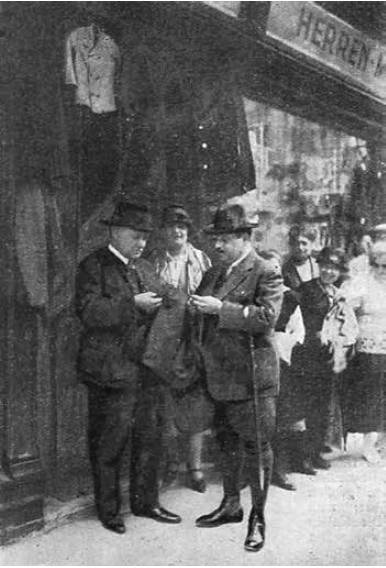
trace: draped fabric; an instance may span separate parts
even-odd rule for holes
[[[232,74],[224,72],[225,80],[220,73],[210,75],[204,70],[200,72],[186,59],[173,54],[160,42],[156,44],[157,50],[151,50],[142,44],[133,47],[132,37],[124,38],[122,80],[122,102],[126,118],[124,130],[124,151],[122,169],[122,178],[125,185],[132,186],[135,192],[139,184],[145,187],[153,203],[161,206],[162,202],[180,200],[189,208],[195,220],[202,226],[209,222],[209,208],[255,187],[255,175],[243,102]]]
[[[25,314],[22,321],[15,319],[15,337],[19,336],[21,324],[31,340],[29,351],[31,360],[28,369],[23,369],[21,361],[15,372],[29,376],[32,382],[27,390],[36,396],[29,408],[33,415],[39,454],[47,481],[47,493],[58,497],[77,494],[88,481],[71,475],[72,469],[79,469],[87,459],[85,439],[86,402],[84,393],[75,386],[75,366],[77,346],[77,324],[73,311],[73,294],[80,221],[80,163],[73,140],[74,109],[70,103],[63,76],[64,43],[67,32],[75,25],[76,18],[62,5],[55,6],[55,10],[26,2],[23,7],[15,12],[10,22],[10,35],[12,66],[10,66],[9,87],[12,96],[8,106],[13,142],[13,170],[10,174],[15,192],[15,294],[13,300],[16,304],[18,313]]]

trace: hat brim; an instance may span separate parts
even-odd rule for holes
[[[338,263],[330,261],[331,260],[322,259],[318,259],[316,260],[319,265],[330,266],[331,266],[339,270],[343,271],[347,269],[346,265],[342,263]]]
[[[170,227],[174,226],[183,225],[189,228],[190,227],[192,226],[192,221],[189,219],[181,219],[177,220],[170,220],[172,221],[163,222],[160,226],[161,228]]]
[[[136,231],[151,232],[154,230],[154,227],[146,226],[142,226],[138,227],[133,224],[123,223],[107,220],[109,219],[100,219],[99,222],[100,223],[106,226],[112,227],[116,227],[129,228]]]
[[[232,229],[219,229],[212,226],[207,227],[203,230],[205,234],[212,235],[217,235],[228,234],[241,233],[247,231],[251,229],[258,228],[259,224],[250,224],[240,227]]]

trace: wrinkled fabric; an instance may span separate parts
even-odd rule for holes
[[[322,345],[328,346],[332,355],[333,369],[334,373],[341,373],[347,366],[347,361],[346,357],[348,348],[354,345],[357,339],[359,330],[355,314],[351,306],[347,303],[343,297],[335,298],[335,300],[332,307],[325,317],[322,328],[320,337]]]
[[[98,114],[116,111],[116,105],[114,88],[120,57],[119,48],[113,39],[96,25],[78,28],[69,34],[66,44],[66,65],[65,82],[76,86],[76,104],[89,106],[94,113]]]

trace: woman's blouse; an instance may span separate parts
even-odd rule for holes
[[[212,266],[209,258],[204,252],[197,249],[188,243],[184,251],[178,256],[174,257],[164,250],[156,250],[151,253],[148,260],[154,265],[157,273],[163,281],[186,293],[191,294],[195,292],[199,285],[205,272]]]
[[[357,317],[359,329],[359,337],[357,341],[356,350],[360,352],[375,354],[386,354],[386,284],[377,280],[371,272],[367,274],[363,274],[355,278],[347,284],[346,293],[348,300],[354,308]]]

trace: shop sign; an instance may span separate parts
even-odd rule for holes
[[[271,3],[267,29],[267,34],[291,47],[349,77],[366,90],[370,91],[378,97],[386,99],[386,46],[368,37],[340,19],[336,17],[314,3],[306,1],[275,1]]]
[[[239,13],[241,2],[239,1],[220,1],[214,0],[216,1],[204,1],[204,3],[229,15],[237,18]]]

